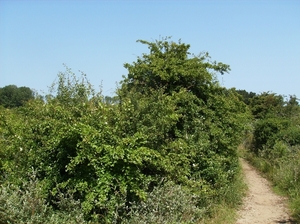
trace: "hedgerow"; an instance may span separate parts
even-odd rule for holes
[[[156,42],[139,41],[149,47],[150,53],[144,55],[131,64],[124,64],[128,71],[128,76],[124,77],[113,104],[107,103],[101,93],[96,92],[83,74],[80,79],[69,69],[58,75],[58,80],[44,100],[39,98],[29,102],[23,107],[12,110],[1,109],[0,138],[1,173],[7,177],[3,179],[2,191],[7,184],[12,184],[26,191],[21,185],[31,180],[27,176],[33,169],[39,184],[39,194],[48,209],[59,212],[67,210],[57,205],[62,203],[62,195],[72,194],[72,200],[80,202],[80,209],[85,220],[100,223],[120,223],[136,219],[136,214],[147,213],[146,217],[154,216],[153,220],[161,220],[164,216],[172,215],[169,220],[183,222],[178,217],[182,214],[187,217],[184,222],[195,222],[210,212],[213,205],[227,200],[226,195],[237,180],[239,171],[237,147],[240,142],[249,117],[247,109],[236,92],[219,86],[214,72],[229,72],[229,66],[222,63],[211,62],[208,53],[197,56],[188,53],[189,45],[174,42],[164,39]],[[183,205],[178,204],[166,205],[174,202],[170,199],[175,193],[182,198]],[[148,214],[152,207],[164,212]],[[157,194],[165,194],[161,201],[157,201]]]

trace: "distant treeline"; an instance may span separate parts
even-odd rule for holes
[[[32,99],[34,99],[34,91],[32,90],[28,87],[22,86],[24,87],[18,87],[15,85],[8,85],[0,89],[0,105],[4,106],[6,108],[11,108],[23,106],[25,103]]]
[[[43,100],[45,97],[35,94],[34,90],[26,86],[18,87],[12,84],[13,85],[8,85],[4,87],[0,88],[0,104],[6,108],[12,108],[17,107],[24,106],[26,102],[33,99],[37,97]],[[265,92],[261,94],[256,93],[251,91],[249,92],[245,90],[236,90],[237,93],[241,95],[243,102],[247,105],[253,104],[253,105],[258,103],[256,101],[262,97],[266,97],[270,99],[270,101],[265,101],[265,106],[271,106],[267,104],[280,104],[282,105],[286,103],[283,95],[278,95],[275,93]],[[117,96],[103,96],[103,102],[107,104],[116,104],[119,100]],[[297,104],[298,100],[295,95],[290,97],[288,104]]]
[[[28,101],[36,98],[43,99],[48,98],[42,96],[35,93],[35,91],[30,88],[25,86],[19,87],[13,84],[2,87],[2,89],[0,86],[0,105],[1,105],[6,108],[15,108],[20,107],[25,105]],[[118,102],[118,98],[115,96],[106,96],[103,98],[103,102],[107,104],[114,104]]]

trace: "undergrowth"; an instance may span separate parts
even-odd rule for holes
[[[0,188],[0,224],[42,224],[46,223],[48,224],[67,223],[71,224],[80,223],[90,223],[85,221],[80,206],[80,201],[74,200],[71,194],[60,195],[60,204],[56,205],[59,209],[55,210],[50,204],[46,202],[42,193],[42,187],[40,183],[33,172],[28,182],[24,182],[21,186],[10,184],[3,184]]]
[[[222,223],[234,223],[236,209],[241,203],[242,198],[245,192],[245,186],[241,179],[243,175],[240,174],[231,185],[224,189],[219,199],[212,199],[207,207],[203,207],[199,206],[199,195],[194,194],[187,188],[174,183],[171,181],[166,181],[153,189],[149,194],[145,201],[139,203],[133,202],[126,218],[125,217],[119,218],[117,213],[112,223],[138,224],[155,223],[167,224],[176,223],[197,223],[201,224]],[[61,194],[56,209],[45,200],[42,191],[41,183],[36,177],[34,171],[27,183],[25,180],[21,186],[10,184],[2,184],[0,190],[0,224],[13,223],[29,224],[48,223],[52,224],[59,223],[92,223],[85,220],[80,201],[74,199],[71,193]]]

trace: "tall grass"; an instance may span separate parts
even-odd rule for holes
[[[61,195],[59,207],[59,210],[54,210],[53,207],[48,204],[44,198],[42,193],[42,189],[39,182],[33,173],[29,182],[24,182],[21,187],[11,184],[2,184],[0,187],[0,224],[45,224],[43,223],[51,224],[64,223],[68,224],[83,223],[89,223],[84,220],[83,214],[80,207],[80,202],[73,199],[71,195]]]
[[[148,196],[147,200],[138,204],[136,203],[133,204],[129,215],[129,219],[125,223],[139,224],[156,223],[166,224],[169,223],[195,223],[203,218],[206,213],[208,208],[201,208],[197,206],[197,198],[187,189],[179,185],[177,185],[171,182],[168,182],[163,185],[156,187]]]

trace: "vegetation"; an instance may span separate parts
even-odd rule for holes
[[[101,223],[199,223],[214,215],[220,204],[232,209],[239,204],[242,196],[237,148],[249,123],[250,113],[240,96],[235,90],[220,87],[214,74],[218,71],[222,74],[229,71],[229,65],[212,61],[207,53],[196,56],[189,53],[189,45],[180,42],[174,43],[167,38],[153,42],[138,41],[148,47],[150,52],[139,57],[131,64],[124,64],[129,73],[122,81],[116,97],[106,98],[94,90],[83,73],[79,79],[68,67],[64,73],[59,73],[57,82],[52,85],[51,92],[43,100],[39,98],[29,101],[22,107],[12,109],[0,108],[0,151],[1,193],[0,202],[2,223],[82,223],[86,222]],[[24,204],[29,205],[21,209]]]
[[[4,106],[6,108],[11,108],[23,106],[26,102],[32,99],[34,99],[34,93],[30,88],[26,87],[18,87],[14,85],[9,85],[2,88],[0,88],[0,105]]]
[[[244,142],[244,147],[248,150],[247,157],[248,159],[271,179],[275,187],[285,194],[289,196],[291,204],[291,209],[295,219],[299,221],[300,219],[300,108],[296,97],[291,95],[289,99],[285,99],[283,96],[270,93],[261,93],[263,94],[253,96],[250,100],[249,105],[253,115],[252,128],[253,126],[252,132],[249,132]]]
[[[167,38],[153,42],[138,40],[149,48],[149,53],[137,58],[135,62],[124,64],[129,73],[123,77],[115,97],[105,96],[95,90],[83,74],[78,78],[68,67],[64,73],[58,73],[58,81],[54,83],[45,97],[35,96],[31,88],[11,85],[0,88],[0,223],[211,223],[234,222],[234,216],[229,215],[241,201],[244,187],[241,180],[237,148],[242,141],[246,157],[272,180],[276,189],[289,196],[294,219],[300,221],[300,109],[296,96],[287,97],[268,92],[257,94],[243,90],[227,89],[220,86],[214,74],[219,73],[224,74],[230,70],[228,65],[210,60],[209,54],[205,53],[195,56],[188,51],[190,46],[181,42],[175,43]]]
[[[35,172],[32,172],[28,181],[23,182],[20,186],[18,186],[8,183],[1,186],[0,203],[0,223],[10,223],[33,224],[41,224],[48,223],[52,224],[63,223],[89,223],[84,220],[82,210],[79,201],[74,200],[71,194],[60,194],[60,201],[57,205],[59,209],[54,210],[45,199],[42,193],[42,189],[35,175]]]

